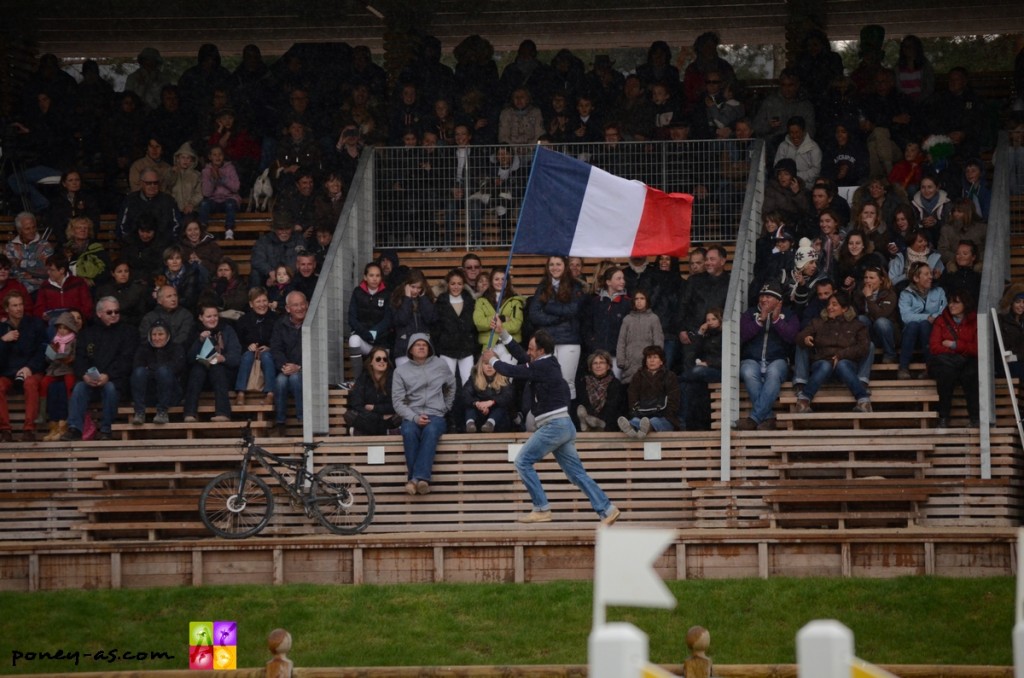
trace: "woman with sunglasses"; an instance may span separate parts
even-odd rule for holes
[[[343,416],[346,424],[350,427],[349,435],[385,435],[392,429],[398,429],[402,421],[395,412],[392,402],[392,389],[393,371],[386,348],[374,347],[366,358],[364,367],[348,394],[348,407]]]

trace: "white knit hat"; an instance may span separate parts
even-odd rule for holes
[[[816,254],[814,251],[811,240],[807,238],[801,238],[795,256],[795,268],[802,271],[805,266],[809,263],[816,260]]]

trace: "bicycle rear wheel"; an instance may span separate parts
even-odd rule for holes
[[[228,471],[214,478],[204,489],[201,495],[199,505],[201,520],[208,529],[218,536],[228,539],[236,539],[245,538],[256,534],[266,527],[273,513],[274,501],[271,490],[263,480],[253,474],[247,474],[244,485],[241,485],[241,471]]]
[[[372,489],[368,482],[359,472],[347,465],[336,464],[326,466],[316,474],[312,487],[313,500],[312,505],[318,519],[327,529],[337,534],[349,535],[363,532],[372,521],[375,511],[375,502]]]

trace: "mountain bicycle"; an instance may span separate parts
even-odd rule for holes
[[[331,464],[312,474],[312,454],[321,442],[302,443],[303,453],[299,458],[276,455],[256,444],[250,424],[243,431],[242,445],[245,449],[240,470],[224,472],[209,482],[202,492],[199,501],[200,517],[205,526],[216,535],[228,539],[239,539],[253,536],[265,528],[273,514],[275,499],[270,487],[251,467],[254,460],[274,478],[291,498],[293,505],[303,508],[308,518],[315,518],[325,527],[336,534],[351,535],[364,531],[372,521],[375,511],[375,502],[372,488],[362,474],[346,464]]]

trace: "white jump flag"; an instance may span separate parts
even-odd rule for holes
[[[604,624],[606,606],[610,604],[641,607],[675,608],[676,599],[653,568],[653,563],[675,539],[676,531],[661,529],[637,529],[624,527],[599,529],[596,537],[595,558],[594,605],[594,628]]]

